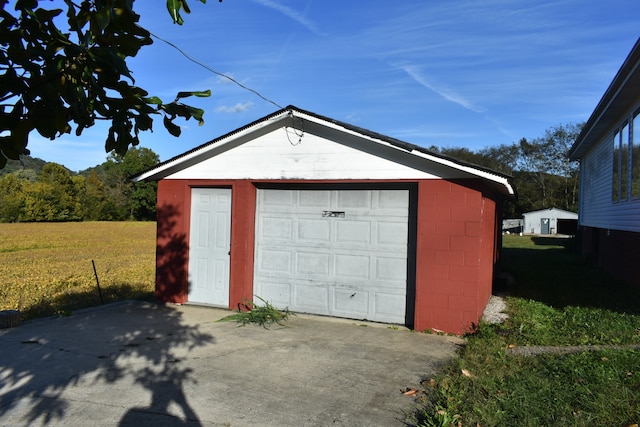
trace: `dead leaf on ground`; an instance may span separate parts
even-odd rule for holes
[[[462,369],[461,371],[462,375],[466,377],[473,378],[475,377],[470,371],[466,369]]]
[[[408,396],[414,396],[417,392],[418,391],[414,388],[408,388],[404,390],[401,390],[403,395]]]

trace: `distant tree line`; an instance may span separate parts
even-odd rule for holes
[[[466,148],[447,148],[429,147],[431,149],[452,157],[495,170],[513,177],[518,197],[516,201],[506,203],[504,209],[504,218],[519,218],[526,212],[554,207],[570,211],[577,212],[578,206],[579,163],[568,160],[566,154],[581,131],[583,124],[560,124],[547,129],[543,136],[530,140],[523,138],[518,142],[485,148],[477,151],[472,151]]]
[[[159,164],[159,157],[152,150],[145,148],[132,148],[124,155],[110,154],[106,161],[100,165],[75,174],[60,164],[46,162],[23,155],[20,161],[11,161],[0,172],[0,222],[35,222],[104,220],[109,221],[136,220],[156,220],[156,182],[132,184],[130,176]]]
[[[159,156],[148,148],[132,148],[125,155],[111,154],[104,163],[76,174],[59,164],[46,162],[26,156],[20,162],[11,161],[0,172],[0,222],[71,221],[100,220],[112,221],[131,220],[156,220],[156,182],[132,184],[130,176],[159,164]],[[580,132],[582,125],[570,124],[555,126],[547,130],[543,136],[532,140],[523,139],[514,143],[490,147],[475,151],[464,148],[447,148],[432,146],[430,150],[513,176],[518,196],[517,201],[505,203],[504,218],[520,218],[524,212],[554,207],[570,211],[577,211],[578,179],[578,164],[567,159],[566,154]]]

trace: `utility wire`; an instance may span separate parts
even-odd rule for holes
[[[285,108],[264,96],[255,90],[248,87],[242,84],[236,80],[229,76],[223,73],[219,72],[205,64],[204,64],[174,44],[167,40],[160,37],[155,34],[150,32],[151,36],[163,42],[172,47],[182,54],[186,58],[190,61],[221,77],[225,78],[242,88],[250,92],[251,92],[265,101],[270,103],[281,109]]]

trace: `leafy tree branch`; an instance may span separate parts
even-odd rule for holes
[[[127,63],[128,58],[135,57],[142,48],[153,43],[150,33],[138,24],[140,16],[133,9],[134,0],[84,0],[80,2],[64,0],[65,9],[40,7],[39,0],[17,0],[11,10],[8,0],[0,0],[0,168],[4,167],[8,159],[18,159],[21,154],[29,154],[28,141],[30,133],[34,131],[52,140],[75,129],[75,135],[80,135],[99,120],[110,122],[104,150],[124,155],[130,147],[138,145],[140,132],[153,130],[153,118],[161,115],[165,129],[174,136],[180,136],[180,127],[173,122],[178,118],[194,119],[202,125],[204,110],[181,103],[183,99],[191,96],[202,97],[210,96],[210,91],[179,92],[173,101],[165,102],[137,86]],[[174,22],[182,25],[181,11],[190,12],[186,0],[167,0],[167,8]],[[62,25],[66,14],[66,28]]]

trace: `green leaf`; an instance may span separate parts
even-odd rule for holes
[[[186,91],[180,92],[177,94],[176,99],[184,98],[192,96],[201,97],[207,97],[211,96],[211,90],[206,90],[204,91]]]
[[[98,10],[95,16],[96,18],[97,23],[100,29],[100,30],[104,31],[109,24],[111,20],[111,8],[109,7],[103,7],[102,9]]]
[[[140,129],[141,131],[152,130],[152,126],[153,120],[150,116],[146,115],[142,115],[135,117],[136,131],[137,133]]]
[[[181,131],[180,127],[174,124],[169,117],[165,116],[163,120],[164,124],[165,127],[170,134],[176,137],[180,137]]]
[[[204,123],[203,114],[204,116],[204,110],[198,108],[187,106],[191,115],[194,119],[198,121],[199,126],[202,126]]]
[[[142,98],[144,102],[148,103],[149,104],[160,105],[162,104],[162,100],[158,97],[157,96],[154,96],[150,97]]]
[[[182,6],[182,0],[167,0],[167,9],[174,23],[178,23],[176,24],[181,25],[185,22],[179,13]]]

